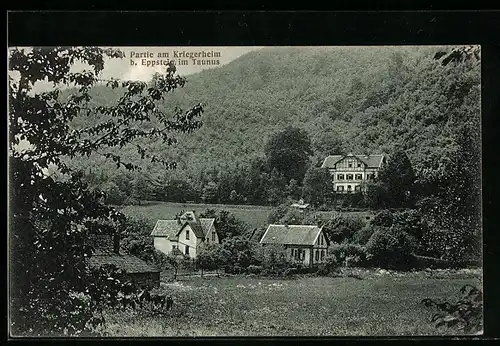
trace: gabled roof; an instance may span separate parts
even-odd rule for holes
[[[158,220],[150,236],[161,237],[165,237],[170,240],[178,240],[178,233],[183,229],[186,224],[189,224],[195,234],[198,238],[204,238],[208,234],[214,224],[215,218],[202,218],[198,219],[199,223],[188,221],[183,222],[176,220]]]
[[[144,261],[134,256],[126,254],[121,255],[115,254],[111,254],[109,255],[95,255],[90,257],[88,261],[90,266],[95,267],[99,267],[105,265],[116,265],[119,269],[123,269],[128,273],[137,273],[156,272],[160,272],[160,270],[154,266],[150,265]]]
[[[368,168],[379,168],[385,155],[381,154],[364,155],[352,154],[347,155],[331,155],[326,157],[321,167],[324,168],[335,168],[335,164],[340,161],[344,158],[350,156],[354,157],[366,164]]]
[[[259,243],[266,244],[298,245],[314,245],[315,241],[322,230],[320,227],[313,225],[280,225],[270,224]]]

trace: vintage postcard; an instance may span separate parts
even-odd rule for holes
[[[396,336],[482,335],[483,331],[481,193],[481,46],[240,46],[192,47],[10,47],[8,52],[9,280],[9,328],[11,337],[61,337]]]

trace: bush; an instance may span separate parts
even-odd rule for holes
[[[339,268],[336,257],[329,254],[326,255],[324,263],[319,264],[318,269],[316,273],[319,275],[325,276],[333,273],[337,271]]]
[[[347,243],[340,244],[334,244],[328,249],[328,253],[331,257],[331,261],[335,263],[338,266],[358,266],[365,265],[368,257],[366,248],[360,245]]]
[[[440,303],[434,300],[428,298],[421,301],[426,307],[434,307],[439,311],[433,315],[431,322],[435,323],[436,328],[445,327],[469,334],[478,333],[482,332],[483,326],[483,295],[481,289],[470,285],[466,285],[461,288],[462,299],[455,303],[444,302]]]
[[[260,274],[262,272],[263,268],[262,266],[252,265],[250,265],[247,270],[249,274]]]
[[[291,276],[299,273],[299,270],[297,268],[291,267],[293,268],[288,268],[283,272],[283,276],[288,277],[290,277]]]
[[[371,224],[367,224],[356,232],[354,235],[352,240],[354,244],[366,245],[369,240],[373,234],[374,233],[380,228],[379,226],[375,226]]]
[[[390,228],[382,227],[375,231],[366,245],[367,252],[372,256],[373,264],[383,268],[398,269],[408,269],[411,265],[412,253],[415,247],[415,240],[397,225]]]
[[[349,217],[337,216],[327,221],[322,225],[325,233],[330,241],[333,242],[340,243],[344,241],[351,241],[353,237],[358,231],[364,227],[365,223],[363,219]]]
[[[329,274],[330,272],[330,270],[327,264],[323,263],[318,266],[318,268],[316,274],[320,276],[325,276]]]
[[[382,210],[374,216],[373,220],[371,222],[372,225],[377,226],[387,227],[391,227],[393,223],[393,213],[388,210]]]

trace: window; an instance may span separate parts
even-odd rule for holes
[[[315,255],[315,261],[319,261],[319,254],[320,254],[319,250],[316,250]]]
[[[338,180],[344,180],[344,174],[338,174],[337,177]]]
[[[361,187],[362,186],[359,185],[355,186],[355,191],[361,191]]]
[[[358,168],[361,167],[361,163],[358,163],[357,166]]]
[[[353,174],[347,174],[347,180],[353,180]]]
[[[352,191],[352,189],[351,185],[347,185],[347,191]]]
[[[362,174],[356,174],[355,176],[356,180],[361,180],[362,178]]]
[[[320,259],[323,260],[325,254],[324,250],[321,250],[321,252]]]
[[[348,165],[349,168],[352,168],[352,162],[349,162]]]
[[[185,248],[185,254],[188,255],[189,255],[189,246],[186,245]]]
[[[216,239],[215,236],[216,238],[216,234],[213,230],[212,232],[212,241],[214,241],[215,243]]]
[[[337,187],[337,191],[344,191],[344,186],[340,185],[338,186]]]
[[[189,240],[189,230],[186,230],[186,240]]]

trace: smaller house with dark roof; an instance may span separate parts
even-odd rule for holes
[[[89,238],[89,242],[94,248],[94,253],[88,260],[90,267],[101,267],[107,265],[113,265],[125,272],[123,275],[125,280],[133,282],[142,287],[160,287],[160,269],[154,266],[149,264],[135,256],[120,251],[120,237],[116,234],[104,234],[102,235],[94,235]]]
[[[158,220],[151,234],[154,238],[154,248],[166,254],[171,253],[174,249],[178,249],[184,254],[192,259],[196,258],[198,246],[203,243],[219,243],[219,237],[216,230],[214,218],[198,218],[193,210],[185,213],[177,219],[173,220]]]
[[[345,155],[331,155],[326,157],[321,167],[323,168],[327,168],[332,176],[332,180],[334,187],[335,193],[346,193],[361,192],[363,183],[369,182],[370,181],[377,177],[379,171],[386,163],[386,158],[384,154],[368,155],[360,155],[349,154]]]
[[[329,242],[322,229],[324,228],[313,225],[282,225],[270,224],[259,242],[264,246],[271,244],[281,245],[285,247],[288,257],[290,261],[307,265],[311,265],[323,262],[325,259]]]

